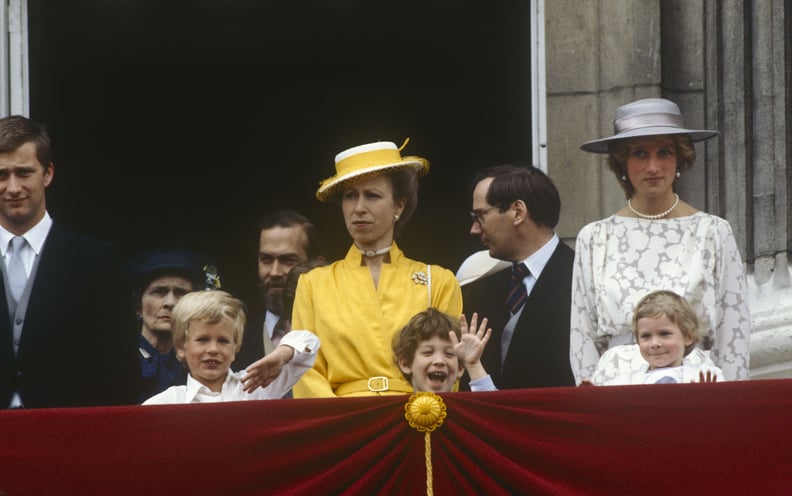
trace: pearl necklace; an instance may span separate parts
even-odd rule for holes
[[[358,247],[357,247],[363,256],[369,257],[369,258],[385,254],[389,252],[392,247],[392,243],[390,246],[377,250],[364,250]]]
[[[654,220],[660,219],[665,217],[671,213],[678,205],[679,201],[679,195],[675,193],[675,201],[673,205],[667,210],[658,214],[652,215],[645,214],[637,211],[631,204],[631,199],[627,199],[627,205],[630,210],[637,216],[645,219]]]

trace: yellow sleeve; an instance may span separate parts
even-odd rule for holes
[[[331,397],[335,396],[327,379],[327,362],[320,346],[313,368],[305,372],[305,373],[298,383],[293,387],[293,398]],[[294,303],[292,318],[292,329],[299,330],[309,330],[318,336],[321,344],[322,337],[316,328],[315,311],[313,300],[313,287],[310,280],[306,275],[302,275],[299,280]]]
[[[453,273],[447,269],[434,265],[432,267],[432,306],[451,316],[457,318],[462,314],[463,304],[461,289],[457,280]]]

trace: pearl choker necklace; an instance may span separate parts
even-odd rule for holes
[[[673,205],[667,210],[658,214],[652,215],[645,214],[637,211],[632,207],[630,198],[627,201],[627,205],[630,210],[637,216],[645,219],[654,220],[660,219],[665,217],[671,213],[678,205],[679,201],[679,196],[675,192],[675,201]]]
[[[392,247],[392,245],[378,250],[364,250],[358,247],[358,249],[362,255],[370,258],[388,253]]]

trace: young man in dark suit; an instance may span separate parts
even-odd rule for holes
[[[75,233],[51,218],[46,209],[46,189],[53,179],[54,171],[48,133],[43,126],[20,115],[0,119],[0,247],[3,282],[0,286],[0,408],[36,408],[132,404],[136,400],[138,375],[136,335],[129,301],[116,252],[110,244]]]
[[[572,272],[574,253],[558,237],[554,231],[560,212],[559,194],[552,182],[542,171],[534,167],[502,165],[480,171],[474,181],[471,235],[479,236],[492,257],[512,263],[512,269],[501,270],[463,286],[464,309],[467,315],[477,312],[479,316],[488,318],[494,334],[481,359],[482,364],[490,373],[498,389],[509,389],[574,385],[569,360],[569,334]],[[467,385],[463,377],[462,390]]]

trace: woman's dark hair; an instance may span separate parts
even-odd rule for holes
[[[394,237],[398,237],[401,233],[416,209],[418,201],[418,189],[419,185],[417,173],[411,168],[400,168],[386,175],[391,179],[394,201],[405,200],[405,207],[395,225]]]
[[[694,166],[696,158],[696,151],[690,136],[686,134],[676,134],[674,135],[650,136],[639,138],[632,138],[615,140],[609,144],[608,163],[609,168],[615,175],[620,185],[625,192],[627,199],[631,198],[635,192],[635,188],[630,181],[627,172],[627,159],[632,148],[638,140],[643,140],[660,137],[664,137],[670,139],[675,144],[677,159],[677,171],[684,174]]]

